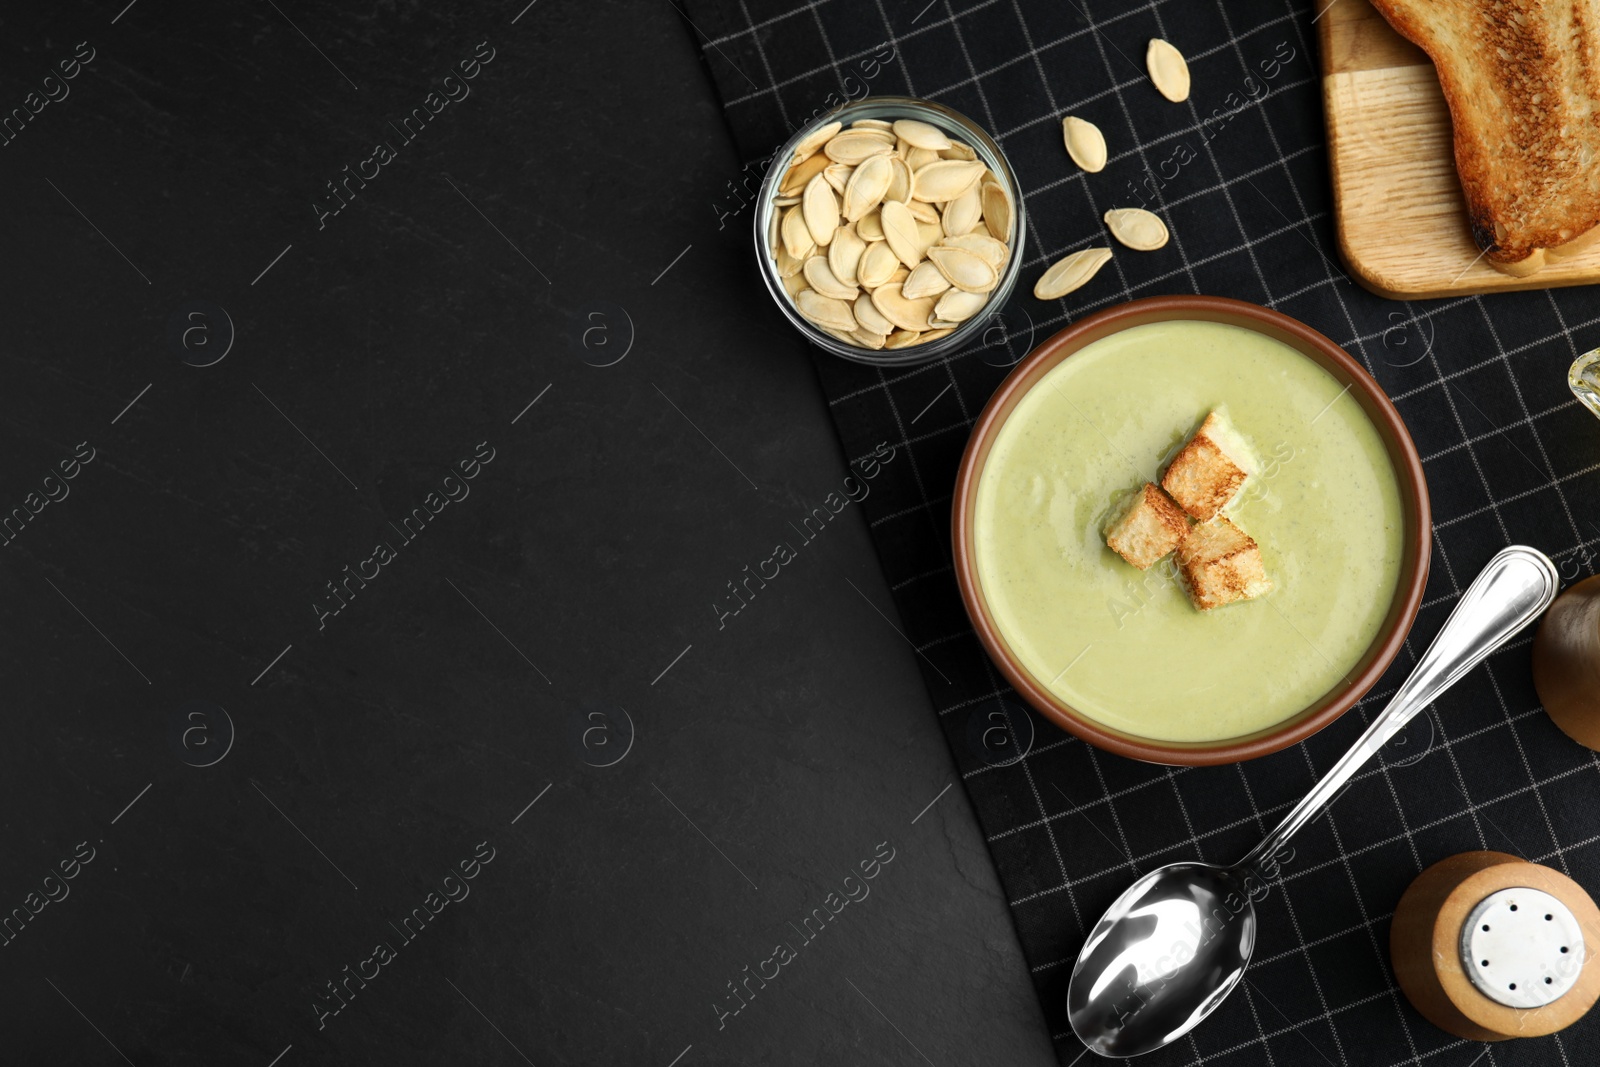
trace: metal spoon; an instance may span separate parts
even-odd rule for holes
[[[1088,1047],[1104,1057],[1131,1057],[1155,1050],[1182,1036],[1215,1010],[1242,978],[1256,942],[1256,919],[1251,895],[1276,877],[1277,857],[1290,837],[1319,813],[1349,780],[1409,720],[1548,607],[1559,589],[1556,568],[1544,554],[1526,546],[1510,546],[1495,556],[1468,589],[1406,682],[1359,740],[1255,850],[1231,868],[1195,862],[1162,866],[1127,888],[1093,928],[1071,975],[1067,1003],[1071,1028]]]

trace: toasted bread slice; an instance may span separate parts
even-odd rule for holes
[[[1123,515],[1108,531],[1107,544],[1133,566],[1144,570],[1179,546],[1189,531],[1190,523],[1185,513],[1159,487],[1147,482],[1134,496]]]
[[[1225,517],[1193,527],[1177,550],[1177,560],[1184,583],[1192,601],[1199,610],[1210,610],[1241,600],[1259,597],[1272,590],[1272,583],[1266,574],[1257,543]]]
[[[1492,5],[1465,0],[1371,0],[1396,31],[1419,46],[1433,61],[1452,117],[1455,155],[1474,239],[1493,267],[1523,277],[1544,265],[1544,251],[1573,242],[1600,223],[1600,7],[1591,0],[1500,0]]]
[[[1175,456],[1162,480],[1161,486],[1182,508],[1201,523],[1211,520],[1234,499],[1256,466],[1243,440],[1219,412],[1212,411],[1189,442]]]

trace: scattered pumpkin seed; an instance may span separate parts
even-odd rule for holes
[[[1163,247],[1169,239],[1167,227],[1157,215],[1140,208],[1122,208],[1106,211],[1104,219],[1114,237],[1129,248],[1141,251],[1151,251]]]
[[[1146,61],[1150,78],[1162,96],[1172,102],[1183,102],[1188,98],[1190,90],[1190,74],[1184,57],[1175,47],[1163,39],[1152,38],[1147,48]]]
[[[1103,133],[1094,123],[1074,116],[1068,116],[1063,119],[1063,131],[1065,146],[1070,157],[1084,171],[1093,173],[1101,171],[1106,165],[1108,153]]]
[[[1111,258],[1111,250],[1106,247],[1091,247],[1068,255],[1050,267],[1037,281],[1033,291],[1036,298],[1043,300],[1058,299],[1087,283]]]

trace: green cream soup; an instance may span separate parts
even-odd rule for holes
[[[1121,731],[1155,740],[1199,742],[1231,738],[1273,726],[1346,681],[1382,625],[1397,587],[1404,525],[1398,481],[1378,432],[1355,400],[1327,372],[1282,343],[1243,328],[1201,321],[1171,321],[1135,327],[1095,342],[1053,368],[1019,403],[999,432],[980,479],[974,521],[977,571],[995,623],[1029,674],[1080,713]],[[1176,581],[1172,556],[1141,573],[1107,547],[1104,532],[1134,488],[1158,478],[1166,463],[1212,408],[1222,408],[1255,451],[1258,469],[1226,514],[1257,541],[1274,590],[1266,596],[1201,613]]]

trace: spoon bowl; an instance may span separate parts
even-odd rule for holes
[[[1094,1052],[1106,1057],[1132,1057],[1172,1042],[1202,1021],[1242,978],[1254,947],[1257,924],[1246,871],[1192,862],[1165,866],[1147,874],[1127,889],[1097,923],[1075,966],[1068,992],[1068,1017],[1074,1031]]]

